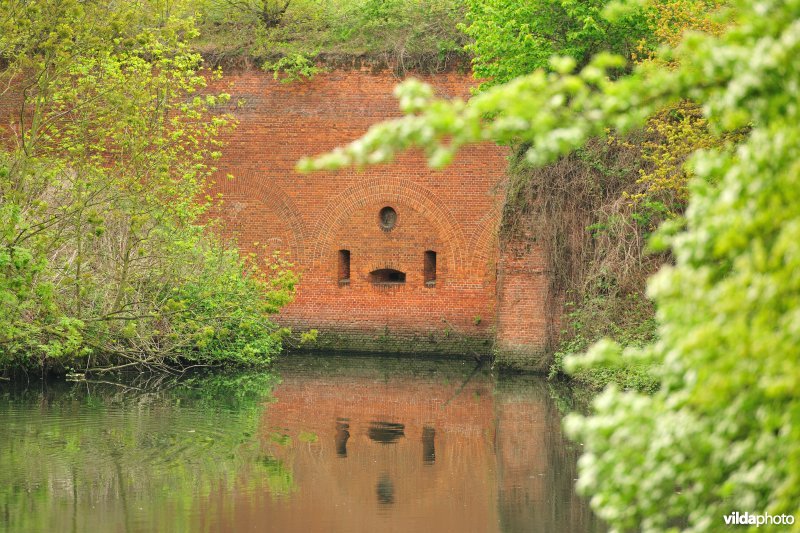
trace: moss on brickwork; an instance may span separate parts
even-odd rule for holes
[[[547,349],[529,345],[507,345],[502,348],[497,350],[494,355],[495,359],[495,366],[500,369],[541,373],[546,373],[551,365],[552,359],[552,353]]]
[[[396,333],[386,329],[379,333],[333,330],[319,331],[316,342],[302,346],[304,351],[324,351],[366,353],[394,353],[462,356],[470,358],[489,357],[492,353],[493,342],[492,338],[460,335],[448,331],[425,333]]]

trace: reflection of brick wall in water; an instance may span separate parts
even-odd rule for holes
[[[272,529],[279,530],[296,522],[297,515],[307,517],[308,531],[489,531],[497,528],[496,482],[493,476],[493,403],[489,384],[484,381],[469,382],[457,396],[461,382],[446,384],[408,379],[385,381],[379,379],[287,379],[275,391],[276,402],[269,405],[262,421],[262,440],[292,473],[302,498],[289,497],[276,504],[266,498],[251,510],[250,521],[262,513]],[[292,437],[291,446],[280,446],[270,438],[275,429]],[[302,442],[300,433],[317,435],[315,443]],[[349,434],[342,450],[343,421]]]
[[[499,505],[502,530],[508,533],[531,531],[531,524],[536,524],[538,531],[596,531],[603,530],[587,506],[574,491],[574,481],[577,477],[576,460],[580,446],[566,438],[560,430],[561,415],[550,397],[548,386],[544,381],[522,378],[508,380],[500,385],[496,395],[496,450],[499,487]]]

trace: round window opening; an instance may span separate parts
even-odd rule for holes
[[[382,208],[379,214],[379,218],[381,229],[385,231],[390,231],[395,227],[397,219],[397,214],[395,210],[391,207],[387,207]]]

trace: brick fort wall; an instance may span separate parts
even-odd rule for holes
[[[278,249],[286,252],[302,277],[295,301],[282,311],[278,321],[297,329],[315,328],[320,331],[318,347],[325,348],[444,353],[471,351],[488,352],[494,334],[495,318],[497,228],[506,160],[504,149],[488,144],[466,148],[452,166],[442,171],[429,170],[421,153],[402,154],[395,162],[370,168],[300,174],[293,167],[300,157],[321,153],[360,137],[372,124],[400,115],[393,91],[399,80],[390,73],[352,69],[331,71],[302,82],[282,83],[263,72],[248,70],[227,72],[225,78],[238,126],[227,139],[213,193],[221,193],[224,203],[221,210],[228,232],[236,236],[242,248],[263,253]],[[467,98],[474,82],[468,74],[448,73],[425,79],[443,96]],[[435,272],[425,272],[426,252],[435,252]],[[349,252],[349,276],[342,272],[340,251]],[[395,214],[382,220],[381,210],[389,206]]]
[[[546,344],[546,276],[540,270],[535,250],[499,253],[498,235],[506,164],[506,149],[488,143],[464,148],[451,166],[438,172],[428,168],[421,152],[402,153],[393,163],[359,169],[300,174],[293,169],[299,158],[324,152],[362,136],[372,124],[401,115],[393,91],[399,80],[392,72],[353,68],[328,71],[303,82],[282,83],[263,71],[246,69],[230,71],[213,87],[231,93],[230,110],[239,126],[224,138],[225,145],[211,192],[223,199],[217,210],[223,221],[223,232],[235,237],[243,250],[263,254],[281,250],[302,277],[295,301],[283,310],[276,320],[297,330],[316,328],[319,332],[318,349],[485,355],[499,347],[499,354],[518,366],[540,367],[535,361]],[[469,73],[449,72],[421,78],[434,86],[439,96],[468,98],[475,82]],[[0,98],[0,134],[7,140],[12,138],[22,99],[11,89]],[[381,211],[388,207],[394,211],[382,219]]]

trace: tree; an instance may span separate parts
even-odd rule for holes
[[[197,364],[265,362],[280,349],[281,330],[266,318],[290,299],[296,277],[279,265],[265,273],[214,236],[202,220],[211,200],[202,197],[219,151],[218,134],[233,124],[220,108],[228,96],[207,91],[201,59],[187,43],[195,33],[192,19],[180,18],[177,4],[158,2],[107,4],[93,2],[1,0],[0,9],[0,79],[7,95],[3,108],[8,115],[2,133],[5,148],[0,153],[0,366],[91,369],[140,365],[160,368],[188,361]]]
[[[714,149],[695,153],[690,163],[695,175],[685,217],[662,228],[652,245],[671,246],[676,265],[663,267],[648,286],[658,306],[659,340],[643,348],[622,350],[610,341],[596,344],[586,357],[574,359],[570,366],[646,361],[657,363],[660,389],[651,396],[609,388],[596,399],[591,417],[570,416],[567,431],[585,443],[578,485],[613,530],[722,530],[724,516],[732,511],[795,515],[794,530],[800,529],[800,408],[800,277],[800,108],[797,104],[800,74],[800,2],[775,0],[754,3],[738,0],[728,12],[730,27],[723,35],[688,34],[677,47],[662,50],[661,61],[640,63],[631,74],[612,80],[608,72],[623,65],[625,59],[601,53],[577,73],[573,59],[555,58],[551,74],[540,70],[486,91],[466,102],[435,99],[429,86],[411,80],[396,90],[406,117],[374,126],[361,138],[348,146],[300,165],[304,170],[381,162],[411,145],[423,145],[433,166],[447,164],[462,145],[480,141],[528,141],[528,159],[538,164],[552,160],[613,128],[623,133],[641,125],[656,111],[686,98],[701,103],[709,123],[722,132],[749,128],[735,151]],[[785,530],[787,525],[768,525],[766,529]],[[612,16],[625,6],[615,5]]]
[[[489,80],[483,86],[505,82],[540,68],[547,68],[551,57],[556,54],[571,57],[582,67],[596,52],[611,51],[629,59],[651,34],[646,13],[637,9],[611,22],[601,14],[609,0],[594,0],[577,2],[570,0],[467,0],[467,24],[462,25],[463,31],[474,40],[465,48],[473,54],[472,65],[476,78]]]
[[[537,249],[549,271],[550,312],[563,315],[550,374],[563,373],[564,355],[584,351],[594,342],[607,335],[625,346],[646,344],[655,337],[655,310],[645,293],[646,279],[671,258],[669,253],[651,254],[646,249],[647,238],[661,222],[684,213],[689,175],[683,168],[687,156],[699,148],[724,147],[735,135],[718,136],[710,129],[698,105],[683,100],[654,114],[642,130],[627,136],[613,134],[605,141],[596,140],[550,165],[538,167],[527,164],[514,147],[515,156],[507,172],[507,189],[501,233],[504,239],[520,238],[525,234],[536,235]],[[473,61],[478,77],[491,77],[481,88],[532,72],[537,67],[549,69],[549,59],[554,53],[574,58],[581,69],[597,51],[615,51],[627,60],[625,67],[610,72],[618,77],[640,61],[660,61],[654,54],[660,43],[675,44],[687,29],[719,33],[722,28],[711,21],[720,3],[714,0],[659,0],[615,21],[604,20],[601,11],[610,2],[469,2],[468,18],[474,22],[467,29],[475,41],[470,47],[477,55]],[[646,364],[623,368],[583,370],[572,375],[574,381],[597,389],[614,380],[621,386],[645,389],[655,386]]]

